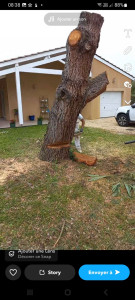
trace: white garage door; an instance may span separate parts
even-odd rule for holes
[[[121,92],[103,92],[105,93],[101,94],[100,99],[100,117],[110,117],[114,116],[117,109],[117,108],[121,106]]]

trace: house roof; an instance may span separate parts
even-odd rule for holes
[[[64,47],[59,47],[61,48],[56,48],[46,51],[44,51],[32,54],[19,57],[7,60],[5,60],[0,62],[0,74],[1,72],[2,71],[8,69],[12,67],[12,65],[18,64],[22,66],[27,63],[37,61],[38,58],[39,62],[41,60],[44,58],[48,57],[52,57],[51,58],[60,54],[65,54],[65,58],[66,56],[66,48]],[[133,80],[135,80],[135,77],[124,70],[123,70],[105,59],[100,56],[96,54],[95,53],[94,58],[108,66],[113,69],[129,78]]]
[[[129,73],[117,66],[107,60],[96,54],[95,54],[94,58],[102,62],[106,65],[107,65],[113,69],[119,72],[133,80],[135,80],[135,77],[131,74]]]
[[[13,58],[8,60],[0,61],[0,69],[4,67],[12,65],[18,63],[24,63],[22,62],[26,63],[26,61],[32,61],[38,59],[43,59],[43,57],[50,55],[52,56],[57,54],[65,52],[66,54],[66,48],[64,47],[59,47],[61,48],[56,48],[44,51],[31,54],[22,56],[21,57]]]

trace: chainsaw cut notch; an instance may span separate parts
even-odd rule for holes
[[[47,148],[58,149],[65,148],[68,147],[66,148],[70,147],[70,144],[68,143],[63,143],[61,144],[57,144],[47,145]]]

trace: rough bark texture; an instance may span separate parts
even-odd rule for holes
[[[69,157],[69,148],[74,135],[74,131],[78,115],[87,103],[92,100],[100,94],[105,91],[108,81],[106,73],[103,73],[93,79],[89,79],[89,76],[94,55],[98,46],[100,36],[100,32],[103,22],[103,18],[101,15],[93,13],[82,12],[80,16],[80,20],[77,28],[71,32],[68,38],[66,48],[67,49],[66,56],[66,61],[64,70],[62,74],[62,80],[56,91],[56,96],[54,104],[50,113],[49,121],[47,131],[39,156],[41,160],[52,161],[70,158]]]

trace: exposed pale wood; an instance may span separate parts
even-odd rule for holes
[[[74,46],[80,41],[82,34],[80,30],[73,30],[70,34],[68,40],[70,46]]]
[[[75,158],[78,162],[88,164],[86,165],[92,166],[96,164],[97,158],[98,157],[93,157],[88,155],[76,152],[73,152]]]
[[[47,145],[47,148],[58,149],[65,148],[66,147],[70,147],[70,144],[60,144],[56,145]]]

